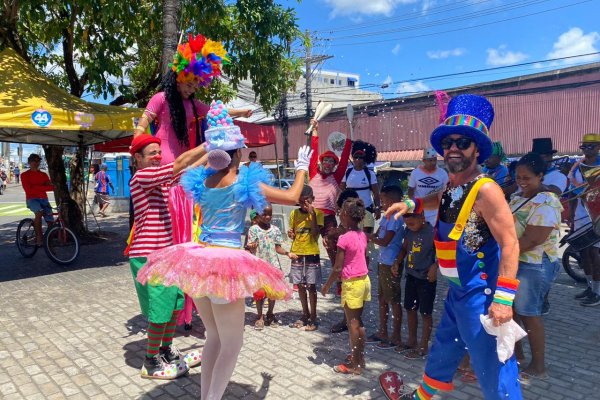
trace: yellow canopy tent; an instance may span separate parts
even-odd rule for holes
[[[0,141],[52,145],[72,146],[76,145],[85,146],[133,135],[134,119],[141,115],[142,109],[118,107],[88,102],[67,93],[37,71],[13,50],[8,48],[0,52]]]

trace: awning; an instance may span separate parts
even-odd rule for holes
[[[131,135],[134,127],[134,118],[138,118],[143,113],[140,109],[110,106],[87,102],[62,90],[19,56],[14,50],[8,48],[0,52],[0,141],[38,144],[71,146],[79,144],[88,145],[116,139]]]

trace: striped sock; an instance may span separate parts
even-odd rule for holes
[[[437,392],[437,390],[428,385],[424,382],[421,383],[421,384],[414,394],[414,400],[430,400]]]
[[[152,358],[158,354],[161,343],[162,338],[164,334],[167,324],[163,323],[163,324],[154,323],[150,322],[148,327],[147,334],[148,340],[146,358]]]
[[[173,312],[171,320],[167,323],[162,338],[162,343],[161,348],[165,349],[171,346],[175,333],[177,320],[180,312],[178,309]]]
[[[415,392],[413,396],[413,400],[430,400],[439,390],[448,391],[453,390],[453,384],[439,381],[432,378],[424,374],[422,383],[419,387]]]

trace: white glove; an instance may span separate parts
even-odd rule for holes
[[[308,172],[309,165],[310,161],[313,151],[309,146],[305,145],[300,148],[298,152],[297,160],[294,162],[296,171],[303,170]]]

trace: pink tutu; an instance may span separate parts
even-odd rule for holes
[[[265,290],[267,297],[276,300],[291,298],[291,291],[284,279],[283,273],[266,262],[243,250],[221,247],[212,247],[194,243],[184,243],[167,247],[148,255],[146,264],[138,273],[137,278],[140,283],[153,285],[160,284],[167,286],[177,286],[185,293],[192,297],[218,297],[230,302],[247,297],[252,297],[253,293],[261,289]]]

